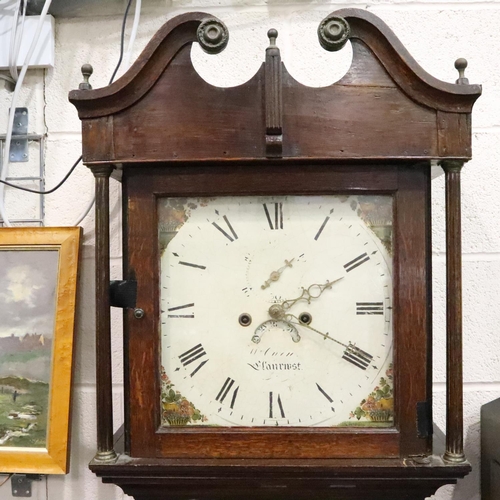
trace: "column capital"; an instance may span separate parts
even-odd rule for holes
[[[102,164],[98,165],[95,165],[89,166],[95,177],[109,177],[114,169],[115,168],[111,165],[107,164]]]
[[[438,163],[443,169],[446,173],[460,173],[461,170],[464,165],[465,162],[463,160],[445,159],[447,160],[442,160]]]

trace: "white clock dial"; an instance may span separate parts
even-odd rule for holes
[[[388,196],[330,196],[317,196],[192,198],[188,199],[165,198],[159,201],[161,255],[162,419],[164,425],[295,426],[392,425],[392,264],[389,250],[391,245],[392,199]]]

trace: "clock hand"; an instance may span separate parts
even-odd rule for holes
[[[286,315],[287,322],[291,325],[296,324],[315,332],[322,336],[325,340],[328,339],[345,348],[342,358],[365,371],[373,359],[373,356],[358,347],[350,341],[346,344],[330,336],[328,332],[324,333],[307,324],[302,322],[293,315]],[[297,320],[292,323],[291,319]]]
[[[286,311],[299,301],[304,300],[310,303],[311,299],[318,299],[326,289],[330,289],[333,284],[343,279],[344,275],[335,280],[326,282],[325,284],[312,284],[307,289],[302,287],[302,292],[300,296],[294,299],[286,300],[278,304],[273,304],[268,311],[270,316],[274,319],[282,319],[285,317]]]
[[[290,261],[286,260],[285,261],[285,265],[280,268],[276,271],[272,271],[270,274],[269,279],[265,281],[263,285],[261,285],[261,289],[265,289],[269,287],[270,286],[272,282],[278,281],[283,271],[288,267],[292,267],[292,262],[296,259],[292,258]]]

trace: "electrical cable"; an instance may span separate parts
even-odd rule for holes
[[[17,62],[14,57],[15,52],[19,13],[21,8],[21,1],[23,0],[18,0],[13,15],[13,20],[11,28],[11,38],[9,52],[9,70],[12,78],[17,81],[18,77],[17,66]]]
[[[78,226],[87,216],[94,205],[95,201],[95,193],[94,193],[91,199],[86,208],[82,212],[75,223],[71,225],[75,226]]]
[[[124,37],[127,19],[132,0],[129,0],[124,14],[121,31],[120,57],[116,67],[113,73],[109,83],[110,85],[114,80],[115,76],[121,64],[123,56],[124,46]],[[94,195],[85,209],[80,215],[77,220],[73,225],[78,226],[88,214],[94,205],[95,201],[95,191]],[[136,2],[136,17],[137,15],[137,4]],[[140,10],[140,0],[139,1],[139,12]]]
[[[14,474],[8,474],[4,481],[1,484],[0,482],[0,487],[4,485],[12,476]]]
[[[26,17],[27,5],[27,0],[22,0],[22,4],[23,8],[22,17],[20,27],[16,27],[16,35],[15,33],[16,42],[13,60],[14,69],[17,75],[17,60],[18,62],[21,47]]]
[[[136,37],[138,30],[140,19],[142,4],[142,0],[136,0],[135,5],[135,9],[133,25],[129,40],[126,55],[125,53],[124,64],[125,68],[128,69],[130,65],[130,61],[132,53],[133,46],[135,42]]]
[[[0,79],[3,79],[8,82],[14,84],[16,83],[14,79],[9,76],[5,75],[0,73]]]
[[[82,159],[82,156],[80,156],[63,178],[57,185],[49,190],[40,191],[13,184],[7,181],[0,179],[0,183],[15,188],[19,190],[24,191],[35,194],[50,194],[54,192],[61,187],[64,183],[69,177],[78,165]]]
[[[46,0],[41,12],[38,24],[31,44],[25,59],[14,90],[10,108],[5,143],[4,159],[0,174],[0,180],[4,181],[6,180],[9,163],[10,148],[12,135],[16,104],[29,64],[37,45],[46,15],[53,0]],[[4,201],[4,185],[0,184],[0,215],[5,226],[10,227],[10,222],[5,212]]]
[[[128,15],[129,10],[132,2],[132,0],[128,0],[122,24],[121,33],[120,55],[118,62],[112,75],[108,85],[111,85],[122,62],[124,51],[124,42],[126,23]]]
[[[9,182],[5,180],[6,176],[6,169],[4,174],[3,168],[0,178],[0,216],[3,220],[5,225],[10,226],[10,223],[5,215],[5,210],[3,204],[3,193],[4,185],[24,191],[36,194],[44,195],[53,193],[63,185],[78,165],[82,159],[81,155],[73,165],[61,181],[55,186],[49,190],[41,191],[23,187]],[[127,19],[132,0],[128,0],[127,6],[124,15],[121,32],[120,57],[111,77],[109,84],[112,83],[123,60],[125,31]],[[95,201],[95,194],[91,201],[81,215],[75,225],[78,225],[89,213]],[[135,20],[137,19],[138,26],[138,18],[140,14],[141,0],[136,0],[136,16],[133,21],[136,33],[137,31]],[[11,149],[6,147],[5,155],[8,160],[9,149]],[[30,53],[28,53],[25,64],[29,61]],[[7,143],[8,136],[5,143],[10,145],[10,139]],[[50,4],[52,0],[47,0],[46,3]],[[22,78],[24,78],[23,71],[21,71]],[[129,49],[131,52],[131,47],[129,43]],[[11,109],[16,108],[13,105]],[[20,76],[19,80],[22,81]]]

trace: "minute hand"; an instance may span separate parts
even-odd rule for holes
[[[369,366],[373,358],[374,357],[350,342],[346,344],[332,337],[327,332],[326,334],[314,328],[307,324],[303,323],[298,320],[298,322],[292,322],[310,330],[322,336],[325,340],[328,339],[344,347],[345,349],[342,358],[358,367],[364,370]],[[292,317],[296,320],[298,318]]]
[[[281,303],[281,306],[285,311],[289,309],[296,303],[299,301],[304,300],[310,303],[311,299],[315,299],[319,298],[326,289],[330,289],[334,283],[339,281],[345,277],[344,276],[332,281],[328,281],[324,284],[313,284],[307,288],[302,288],[302,292],[300,296],[294,299],[286,300]]]

